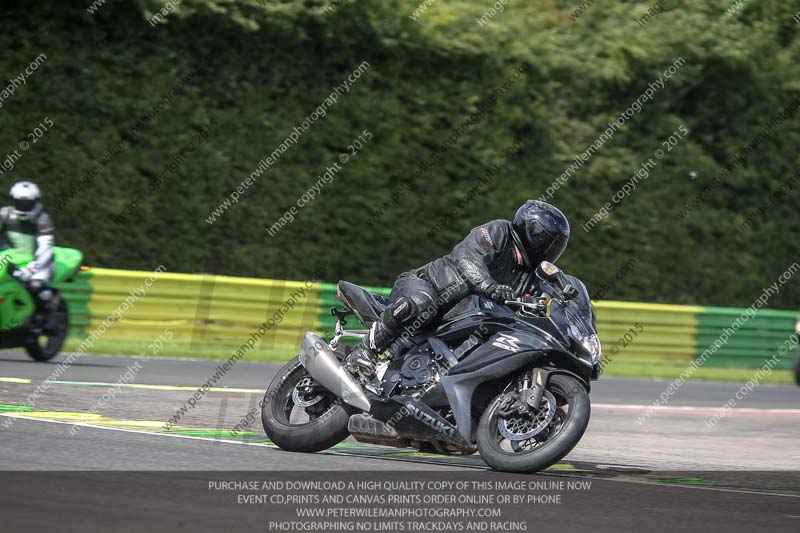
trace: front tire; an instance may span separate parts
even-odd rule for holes
[[[307,421],[298,421],[298,407],[295,403],[295,389],[306,378],[310,379],[298,357],[293,357],[278,373],[269,385],[261,405],[262,424],[266,434],[271,441],[285,451],[312,453],[327,449],[344,440],[349,436],[348,423],[352,408],[346,407],[341,400],[319,386],[321,399],[311,407],[300,408],[300,418],[303,410],[308,417]],[[315,400],[317,393],[313,393],[311,401]]]
[[[555,413],[546,430],[532,438],[522,441],[510,441],[503,436],[499,428],[502,419],[498,413],[507,394],[501,394],[494,399],[481,418],[477,432],[477,441],[481,457],[492,468],[499,471],[525,473],[540,471],[556,463],[570,452],[581,439],[588,425],[591,410],[589,397],[584,384],[574,377],[563,374],[555,374],[550,376],[546,389],[555,400]]]
[[[55,327],[49,330],[38,328],[30,332],[29,336],[24,347],[29,356],[35,360],[41,362],[49,361],[59,353],[67,336],[69,327],[69,312],[67,304],[65,300],[60,294],[56,293],[55,298],[58,298],[58,305],[53,317],[52,317]]]

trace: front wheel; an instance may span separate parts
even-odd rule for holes
[[[539,408],[532,412],[526,409],[520,412],[517,391],[506,392],[496,397],[481,418],[477,432],[477,441],[481,456],[487,464],[495,470],[525,473],[540,471],[556,463],[570,452],[583,436],[590,418],[590,400],[584,384],[574,377],[563,374],[555,374],[550,376]]]
[[[270,384],[261,405],[261,415],[263,427],[269,439],[280,448],[288,451],[312,453],[329,448],[349,437],[348,426],[349,416],[354,409],[344,405],[341,400],[313,380],[299,361],[299,357],[295,357],[282,367]]]
[[[58,299],[56,309],[49,311],[47,316],[43,317],[44,321],[43,327],[38,327],[32,330],[24,346],[26,351],[34,360],[42,362],[52,359],[59,353],[67,336],[69,327],[69,313],[67,303],[61,295],[56,293],[54,297]]]

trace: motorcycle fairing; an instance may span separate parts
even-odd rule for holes
[[[511,312],[510,323],[505,323],[507,308],[499,306],[497,311],[491,309],[478,312],[485,325],[487,317],[496,320],[497,330],[485,343],[477,348],[450,370],[448,374],[442,378],[441,382],[454,414],[456,424],[463,438],[470,441],[472,431],[472,402],[474,391],[483,383],[514,374],[523,368],[546,365],[554,357],[568,364],[575,357],[570,354],[571,341],[562,334],[551,318],[544,317],[523,319]],[[469,317],[464,317],[447,325],[455,326]],[[444,336],[446,332],[442,332],[440,327],[439,335]],[[588,376],[580,379],[587,382]],[[579,373],[582,369],[575,368]]]
[[[370,395],[371,405],[370,414],[377,419],[391,426],[403,438],[422,441],[437,440],[449,441],[459,447],[468,447],[467,441],[461,437],[457,428],[424,403],[410,396],[395,395],[387,399]]]
[[[530,330],[521,329],[498,331],[489,340],[466,357],[445,376],[441,380],[462,437],[470,439],[472,430],[472,419],[471,415],[473,394],[477,387],[486,382],[515,374],[522,368],[537,367],[549,362],[553,355],[566,352],[569,345],[544,328],[528,325]]]

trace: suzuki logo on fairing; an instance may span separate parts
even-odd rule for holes
[[[455,430],[451,427],[417,408],[414,404],[409,402],[405,406],[413,416],[424,424],[439,432],[444,434],[452,438],[455,436]]]
[[[510,351],[515,352],[520,350],[518,343],[521,341],[516,337],[502,333],[499,333],[500,338],[496,340],[492,343],[493,346]]]

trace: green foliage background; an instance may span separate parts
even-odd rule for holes
[[[745,233],[736,227],[800,166],[800,120],[797,113],[742,163],[722,185],[683,220],[679,210],[765,128],[771,118],[800,95],[800,25],[791,20],[800,3],[775,0],[750,1],[736,16],[725,15],[730,0],[672,1],[642,29],[633,20],[647,12],[654,2],[596,2],[572,22],[576,1],[513,0],[484,27],[475,20],[494,4],[489,0],[438,0],[414,22],[409,16],[420,0],[346,1],[326,15],[327,0],[185,0],[155,29],[146,21],[166,3],[159,0],[109,0],[93,15],[86,12],[91,0],[6,0],[3,4],[0,64],[4,78],[16,76],[42,51],[49,59],[0,109],[0,158],[11,151],[46,116],[56,124],[2,179],[3,189],[22,177],[40,182],[50,206],[71,193],[87,172],[184,76],[196,73],[175,99],[56,216],[58,243],[84,249],[91,265],[149,270],[162,263],[172,271],[303,279],[322,267],[329,282],[341,278],[376,285],[389,285],[396,274],[447,252],[472,227],[489,219],[510,217],[522,200],[539,196],[589,143],[680,55],[687,64],[552,199],[573,221],[573,238],[561,266],[584,279],[592,292],[614,279],[615,273],[633,257],[636,266],[605,295],[610,299],[747,306],[800,255],[797,185]],[[219,221],[209,226],[205,217],[364,59],[372,68]],[[524,76],[371,228],[370,215],[520,64],[529,66]],[[580,227],[682,123],[691,131],[688,139],[664,157],[648,179],[590,233]],[[375,137],[319,196],[272,239],[265,232],[366,127]],[[182,165],[153,194],[144,196],[141,209],[128,224],[114,224],[110,218],[126,209],[212,119],[215,125],[207,142],[188,151]],[[524,144],[484,192],[458,210],[446,229],[429,238],[427,232],[517,140]],[[769,305],[797,309],[800,285],[792,280]]]

